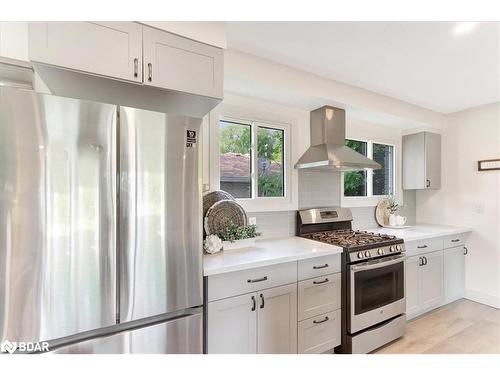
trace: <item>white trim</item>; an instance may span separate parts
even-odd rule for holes
[[[251,125],[252,127],[252,147],[255,147],[257,136],[256,128],[260,126],[273,128],[283,130],[284,134],[283,166],[284,176],[284,197],[257,197],[257,189],[255,176],[257,165],[257,154],[255,149],[252,149],[252,198],[242,199],[236,199],[247,212],[274,211],[285,211],[296,210],[298,206],[298,193],[297,189],[298,183],[298,176],[296,172],[292,167],[292,130],[298,120],[280,115],[280,114],[265,112],[254,109],[235,106],[222,103],[210,113],[210,159],[209,164],[210,190],[216,190],[220,189],[219,121],[224,120],[228,120]]]
[[[476,302],[490,306],[495,308],[500,309],[500,297],[493,295],[483,293],[475,290],[467,289],[466,288],[465,294],[465,298]]]

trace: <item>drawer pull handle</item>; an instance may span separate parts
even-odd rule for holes
[[[426,245],[420,245],[418,246],[417,247],[417,248],[422,249],[429,247]]]
[[[316,269],[321,269],[329,267],[329,266],[327,263],[321,266],[313,266],[313,269],[318,270]]]
[[[255,283],[265,281],[269,278],[266,276],[258,279],[248,279],[247,282],[250,283]]]
[[[323,284],[328,282],[329,280],[330,279],[326,278],[322,281],[313,281],[313,284]]]
[[[255,296],[253,296],[251,297],[252,301],[252,306],[251,311],[255,311],[256,309],[256,300]]]
[[[264,308],[265,304],[265,302],[263,294],[260,294],[261,301],[261,305],[259,306],[261,309]]]
[[[152,64],[150,63],[148,63],[148,81],[151,82],[152,82]]]
[[[458,242],[461,240],[457,239],[453,239],[453,240],[450,241],[452,242]]]
[[[328,321],[329,319],[327,315],[323,320],[318,321],[314,320],[313,321],[314,324],[320,324]]]
[[[466,247],[464,247],[464,255],[467,255],[468,253],[468,248]]]

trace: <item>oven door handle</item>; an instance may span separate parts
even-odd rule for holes
[[[401,255],[403,256],[398,256],[397,258],[387,261],[380,261],[382,262],[366,265],[357,265],[351,266],[351,270],[355,272],[380,268],[390,265],[398,263],[404,261],[406,257],[405,255]]]

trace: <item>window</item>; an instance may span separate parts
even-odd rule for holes
[[[221,190],[227,191],[236,198],[250,198],[252,194],[251,172],[252,168],[251,147],[251,125],[222,121],[220,121],[219,146],[220,144],[220,186]]]
[[[228,192],[236,198],[262,198],[285,197],[285,176],[284,161],[285,129],[261,124],[221,120],[219,124],[219,141],[220,189]],[[258,151],[256,156],[254,150]]]
[[[394,146],[370,141],[363,141],[347,139],[345,145],[364,155],[380,164],[383,168],[376,170],[344,172],[344,197],[364,197],[388,195],[393,195],[395,191],[394,183],[395,179],[394,156]]]

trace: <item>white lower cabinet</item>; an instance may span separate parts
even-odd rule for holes
[[[443,301],[443,250],[423,255],[424,264],[421,267],[421,302],[422,310],[426,311],[439,306]]]
[[[443,250],[432,252],[417,256],[409,257],[406,262],[406,310],[407,318],[411,319],[434,308],[441,306],[444,300],[443,285],[443,265],[444,261],[443,254]]]
[[[257,351],[257,339],[256,335],[257,319],[256,300],[257,296],[256,292],[243,295],[224,299],[208,303],[208,353],[237,354],[255,354]]]
[[[297,284],[291,284],[284,286],[265,290],[258,293],[257,322],[257,354],[290,354],[297,353]]]
[[[463,297],[465,288],[465,272],[464,268],[465,260],[464,246],[456,246],[444,250],[444,303],[450,303]]]
[[[267,266],[208,276],[207,295],[208,302],[207,315],[207,352],[223,354],[237,353],[242,354],[276,354],[321,353],[331,350],[340,344],[341,330],[341,289],[340,254],[336,254],[293,262],[288,262]]]
[[[224,299],[208,303],[208,353],[231,354],[277,354],[281,353],[292,354],[297,353],[297,287],[296,283],[238,296]]]
[[[318,354],[323,353],[341,344],[341,309],[334,311],[301,321],[298,325],[298,354]]]
[[[421,256],[414,256],[408,258],[406,262],[406,266],[405,271],[406,272],[405,279],[406,305],[406,313],[408,318],[415,316],[419,313],[421,309],[420,287],[420,270]]]

